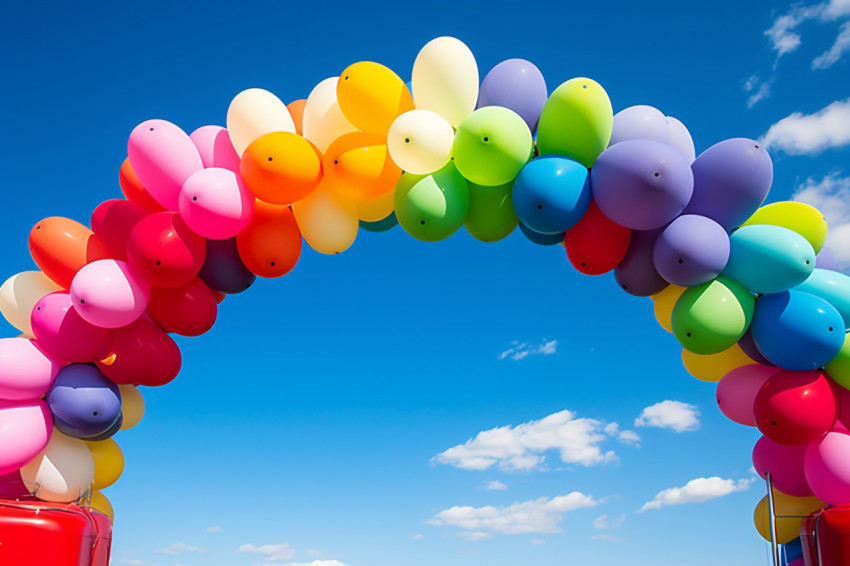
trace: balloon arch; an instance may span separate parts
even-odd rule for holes
[[[143,122],[132,131],[119,181],[126,199],[106,200],[94,210],[89,227],[67,218],[49,217],[34,225],[28,247],[39,270],[12,275],[0,289],[0,311],[23,335],[0,340],[0,484],[5,500],[35,499],[59,504],[85,501],[111,517],[111,504],[100,492],[119,478],[125,462],[113,435],[140,422],[145,407],[138,385],[159,386],[174,380],[181,366],[180,350],[168,333],[197,337],[211,328],[224,295],[245,291],[257,277],[281,277],[299,260],[302,242],[325,254],[341,253],[352,244],[360,228],[380,232],[396,226],[424,242],[446,239],[462,227],[485,243],[503,239],[518,227],[536,245],[562,245],[576,270],[593,276],[611,271],[625,293],[654,298],[657,321],[682,343],[685,368],[699,379],[716,382],[718,407],[730,419],[763,432],[752,454],[756,471],[772,474],[777,515],[806,515],[825,506],[850,504],[850,339],[850,277],[840,273],[824,244],[828,228],[820,211],[797,201],[762,206],[772,182],[772,159],[757,141],[739,138],[719,142],[696,157],[691,136],[683,123],[649,106],[633,106],[614,115],[606,91],[590,78],[574,78],[549,93],[542,74],[531,62],[514,58],[496,65],[481,82],[473,53],[458,39],[442,37],[429,42],[416,57],[409,86],[387,66],[361,61],[315,86],[307,98],[286,105],[269,91],[254,88],[237,94],[227,110],[226,128],[206,125],[189,135],[163,119]],[[800,519],[779,519],[776,540],[784,545],[799,535]],[[765,500],[756,509],[756,527],[771,538]]]

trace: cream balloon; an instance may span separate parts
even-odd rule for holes
[[[140,422],[145,412],[145,402],[143,396],[136,386],[128,384],[119,384],[121,399],[121,409],[123,420],[120,430],[125,430],[131,428]]]
[[[342,252],[352,245],[356,237],[359,226],[356,209],[352,202],[341,199],[331,191],[329,185],[322,183],[316,190],[305,198],[292,204],[292,208],[299,228],[307,244],[318,252],[330,255]]]
[[[94,464],[92,455],[84,441],[67,436],[55,429],[45,449],[32,460],[21,468],[21,477],[28,490],[42,500],[52,502],[72,502],[84,495],[91,485],[94,475]]]
[[[296,129],[291,115],[285,104],[277,97],[266,89],[252,88],[241,92],[233,99],[227,111],[226,124],[229,135],[235,149],[240,156],[252,141],[264,134],[279,131],[295,133]]]
[[[40,271],[25,271],[12,276],[0,286],[0,312],[9,323],[22,332],[25,337],[34,338],[31,323],[31,314],[35,305],[41,298],[50,293],[63,290],[60,286],[55,283]]]
[[[354,201],[358,218],[363,221],[368,222],[376,222],[384,219],[390,215],[394,209],[394,199],[395,191],[391,190],[376,198],[366,201]]]
[[[479,74],[477,64],[471,50],[460,40],[450,37],[440,37],[431,41],[424,46],[417,56],[412,69],[412,87],[415,109],[431,110],[446,119],[452,126],[457,127],[475,108],[477,102],[479,89]]]
[[[342,113],[337,100],[337,84],[340,77],[331,77],[320,82],[311,92],[306,101],[302,121],[302,127],[303,137],[310,141],[323,153],[334,140],[346,133],[356,131]]]
[[[451,158],[454,139],[454,130],[449,122],[435,112],[417,109],[404,113],[395,120],[389,130],[387,144],[391,158],[402,170],[418,175],[427,175],[440,169],[448,163]]]

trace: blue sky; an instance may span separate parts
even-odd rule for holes
[[[225,299],[215,328],[201,338],[180,338],[184,368],[173,384],[144,391],[148,411],[139,426],[116,435],[128,462],[122,479],[105,492],[116,508],[113,565],[505,566],[519,564],[746,565],[766,563],[766,546],[752,526],[752,509],[765,492],[751,471],[750,453],[759,433],[729,421],[716,410],[713,386],[690,377],[681,366],[679,345],[654,320],[651,301],[622,294],[611,276],[585,277],[572,270],[561,247],[536,247],[517,232],[502,242],[484,245],[462,231],[444,242],[423,244],[396,228],[380,235],[362,231],[351,249],[333,258],[305,249],[298,267],[283,279],[258,281],[248,292]],[[728,137],[758,138],[768,145],[775,164],[770,202],[798,197],[821,206],[831,224],[833,250],[850,267],[850,2],[827,3],[717,2],[698,8],[683,2],[512,3],[452,2],[329,4],[154,2],[71,4],[4,2],[0,7],[0,187],[0,264],[4,278],[34,267],[25,243],[30,227],[45,216],[60,215],[86,222],[99,201],[121,196],[117,179],[131,129],[148,118],[166,118],[189,132],[205,124],[223,125],[228,102],[241,90],[262,86],[287,102],[306,97],[314,85],[359,60],[378,60],[407,80],[418,49],[435,36],[454,35],[476,54],[481,77],[499,61],[522,56],[541,68],[550,91],[571,77],[591,76],[607,90],[615,111],[637,104],[649,104],[685,122],[699,152]],[[4,337],[17,334],[4,322]]]

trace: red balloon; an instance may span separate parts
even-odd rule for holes
[[[217,316],[217,302],[212,290],[197,276],[187,283],[178,287],[166,288],[152,288],[148,308],[148,312],[155,323],[166,332],[171,332],[185,336],[198,336],[209,330],[213,325]]]
[[[236,238],[238,253],[244,265],[253,273],[261,277],[272,278],[283,276],[292,270],[299,260],[302,248],[302,236],[291,208],[285,205],[274,205],[257,200],[254,214],[248,225]]]
[[[140,319],[131,324],[113,331],[109,344],[110,356],[96,363],[101,372],[114,382],[120,384],[136,384],[148,386],[159,386],[171,382],[178,374],[182,363],[182,356],[176,343],[162,330],[152,323]]]
[[[631,230],[616,223],[603,214],[594,201],[591,201],[588,210],[578,223],[566,231],[564,243],[568,258],[571,263],[579,272],[589,275],[599,275],[614,269],[623,259],[629,247],[631,236]]]
[[[803,371],[782,370],[768,379],[756,395],[754,406],[754,416],[757,427],[765,436],[780,444],[793,445],[809,443],[829,431],[835,423],[837,412],[835,395],[827,377],[817,370]]]
[[[130,233],[127,245],[127,261],[140,278],[154,287],[176,287],[187,283],[201,270],[206,254],[206,242],[204,238],[191,231],[176,212],[160,212],[148,216],[139,221]]]
[[[90,223],[94,234],[102,240],[117,259],[125,260],[127,243],[132,228],[143,218],[148,215],[149,211],[140,205],[130,201],[119,199],[111,199],[100,204],[93,212]]]
[[[142,184],[133,170],[128,157],[122,164],[119,173],[119,181],[122,192],[128,200],[133,202],[141,206],[151,213],[164,211],[166,209],[156,201]]]

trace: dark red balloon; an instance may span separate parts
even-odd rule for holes
[[[166,288],[151,288],[151,295],[147,310],[151,317],[163,330],[186,336],[198,336],[209,330],[213,325],[217,316],[217,300],[212,290],[197,276],[187,283],[178,287]]]
[[[182,357],[178,346],[165,332],[152,323],[140,319],[130,325],[114,330],[109,343],[110,356],[103,361],[97,362],[97,366],[103,374],[116,383],[121,384],[136,384],[148,386],[159,386],[170,382],[177,376],[182,364]]]
[[[614,269],[623,259],[628,249],[631,235],[631,230],[620,225],[611,220],[603,214],[594,201],[592,200],[588,210],[578,223],[566,231],[564,243],[569,261],[579,272],[589,275],[599,275]]]
[[[90,224],[95,235],[102,240],[117,259],[125,260],[127,244],[131,230],[139,221],[150,213],[142,206],[130,201],[121,199],[111,199],[100,204],[94,211],[91,217]]]
[[[176,287],[187,283],[200,271],[206,256],[206,242],[204,238],[191,231],[176,212],[160,212],[148,216],[139,221],[130,233],[127,245],[127,261],[139,277],[154,287]]]
[[[757,427],[766,437],[780,444],[796,445],[809,443],[829,431],[836,421],[837,409],[836,399],[828,379],[818,370],[804,371],[781,370],[767,380],[757,394],[754,403],[754,416]]]

